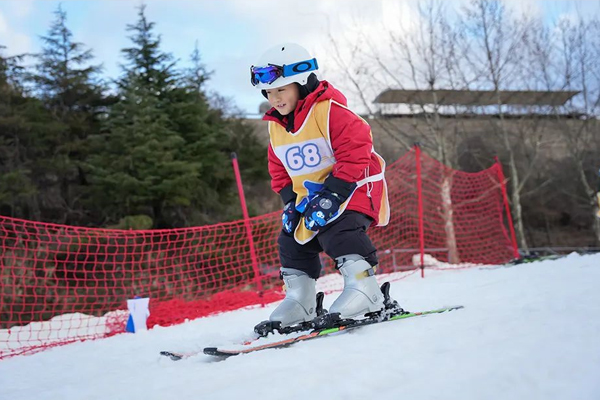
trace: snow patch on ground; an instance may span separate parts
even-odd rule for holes
[[[176,362],[158,355],[160,350],[193,351],[208,346],[238,343],[251,336],[253,324],[267,318],[275,304],[202,318],[172,327],[159,327],[137,334],[124,334],[101,340],[74,343],[29,356],[19,356],[0,361],[0,399],[112,399],[255,399],[276,396],[288,399],[321,398],[338,399],[490,399],[571,399],[596,400],[600,398],[600,297],[600,254],[583,256],[572,254],[564,258],[508,267],[485,267],[455,270],[425,270],[425,280],[417,272],[392,284],[391,294],[406,310],[415,311],[461,304],[464,309],[442,314],[415,318],[368,327],[350,333],[297,344],[285,349],[263,351],[219,361],[203,355]],[[337,294],[333,292],[324,299],[326,308],[332,303]]]

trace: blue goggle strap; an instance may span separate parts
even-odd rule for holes
[[[302,61],[292,64],[283,66],[283,72],[282,76],[285,77],[291,76],[299,74],[306,72],[317,70],[318,66],[316,58],[312,58],[314,59]]]

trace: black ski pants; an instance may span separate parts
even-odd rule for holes
[[[362,213],[346,210],[341,216],[331,223],[320,229],[318,234],[309,242],[303,245],[297,243],[292,234],[288,234],[282,230],[278,239],[280,260],[283,267],[292,268],[303,271],[315,280],[319,277],[321,270],[320,253],[324,252],[333,259],[350,254],[357,254],[363,256],[372,267],[378,264],[376,249],[368,236],[366,232],[373,220]]]

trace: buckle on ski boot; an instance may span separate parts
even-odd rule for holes
[[[328,311],[325,309],[323,307],[324,293],[322,292],[318,292],[316,296],[316,312],[317,316],[321,316],[322,315],[327,314]]]
[[[384,296],[384,311],[387,317],[391,317],[397,315],[406,314],[409,313],[401,307],[397,301],[391,299],[389,292],[390,290],[390,282],[386,282],[381,286],[381,290]]]
[[[409,313],[402,308],[397,301],[391,299],[389,292],[391,287],[389,282],[385,282],[380,288],[384,298],[383,305],[384,303],[384,308],[378,311],[370,313],[364,314],[368,319],[372,319],[376,320],[381,321],[387,320],[394,316],[398,315],[407,314]]]

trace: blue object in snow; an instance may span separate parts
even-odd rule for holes
[[[148,309],[149,303],[149,298],[140,298],[139,296],[135,296],[134,299],[127,300],[127,303],[129,311],[129,315],[126,326],[126,332],[136,333],[140,331],[144,331],[148,329],[146,323],[147,319],[150,314]]]

